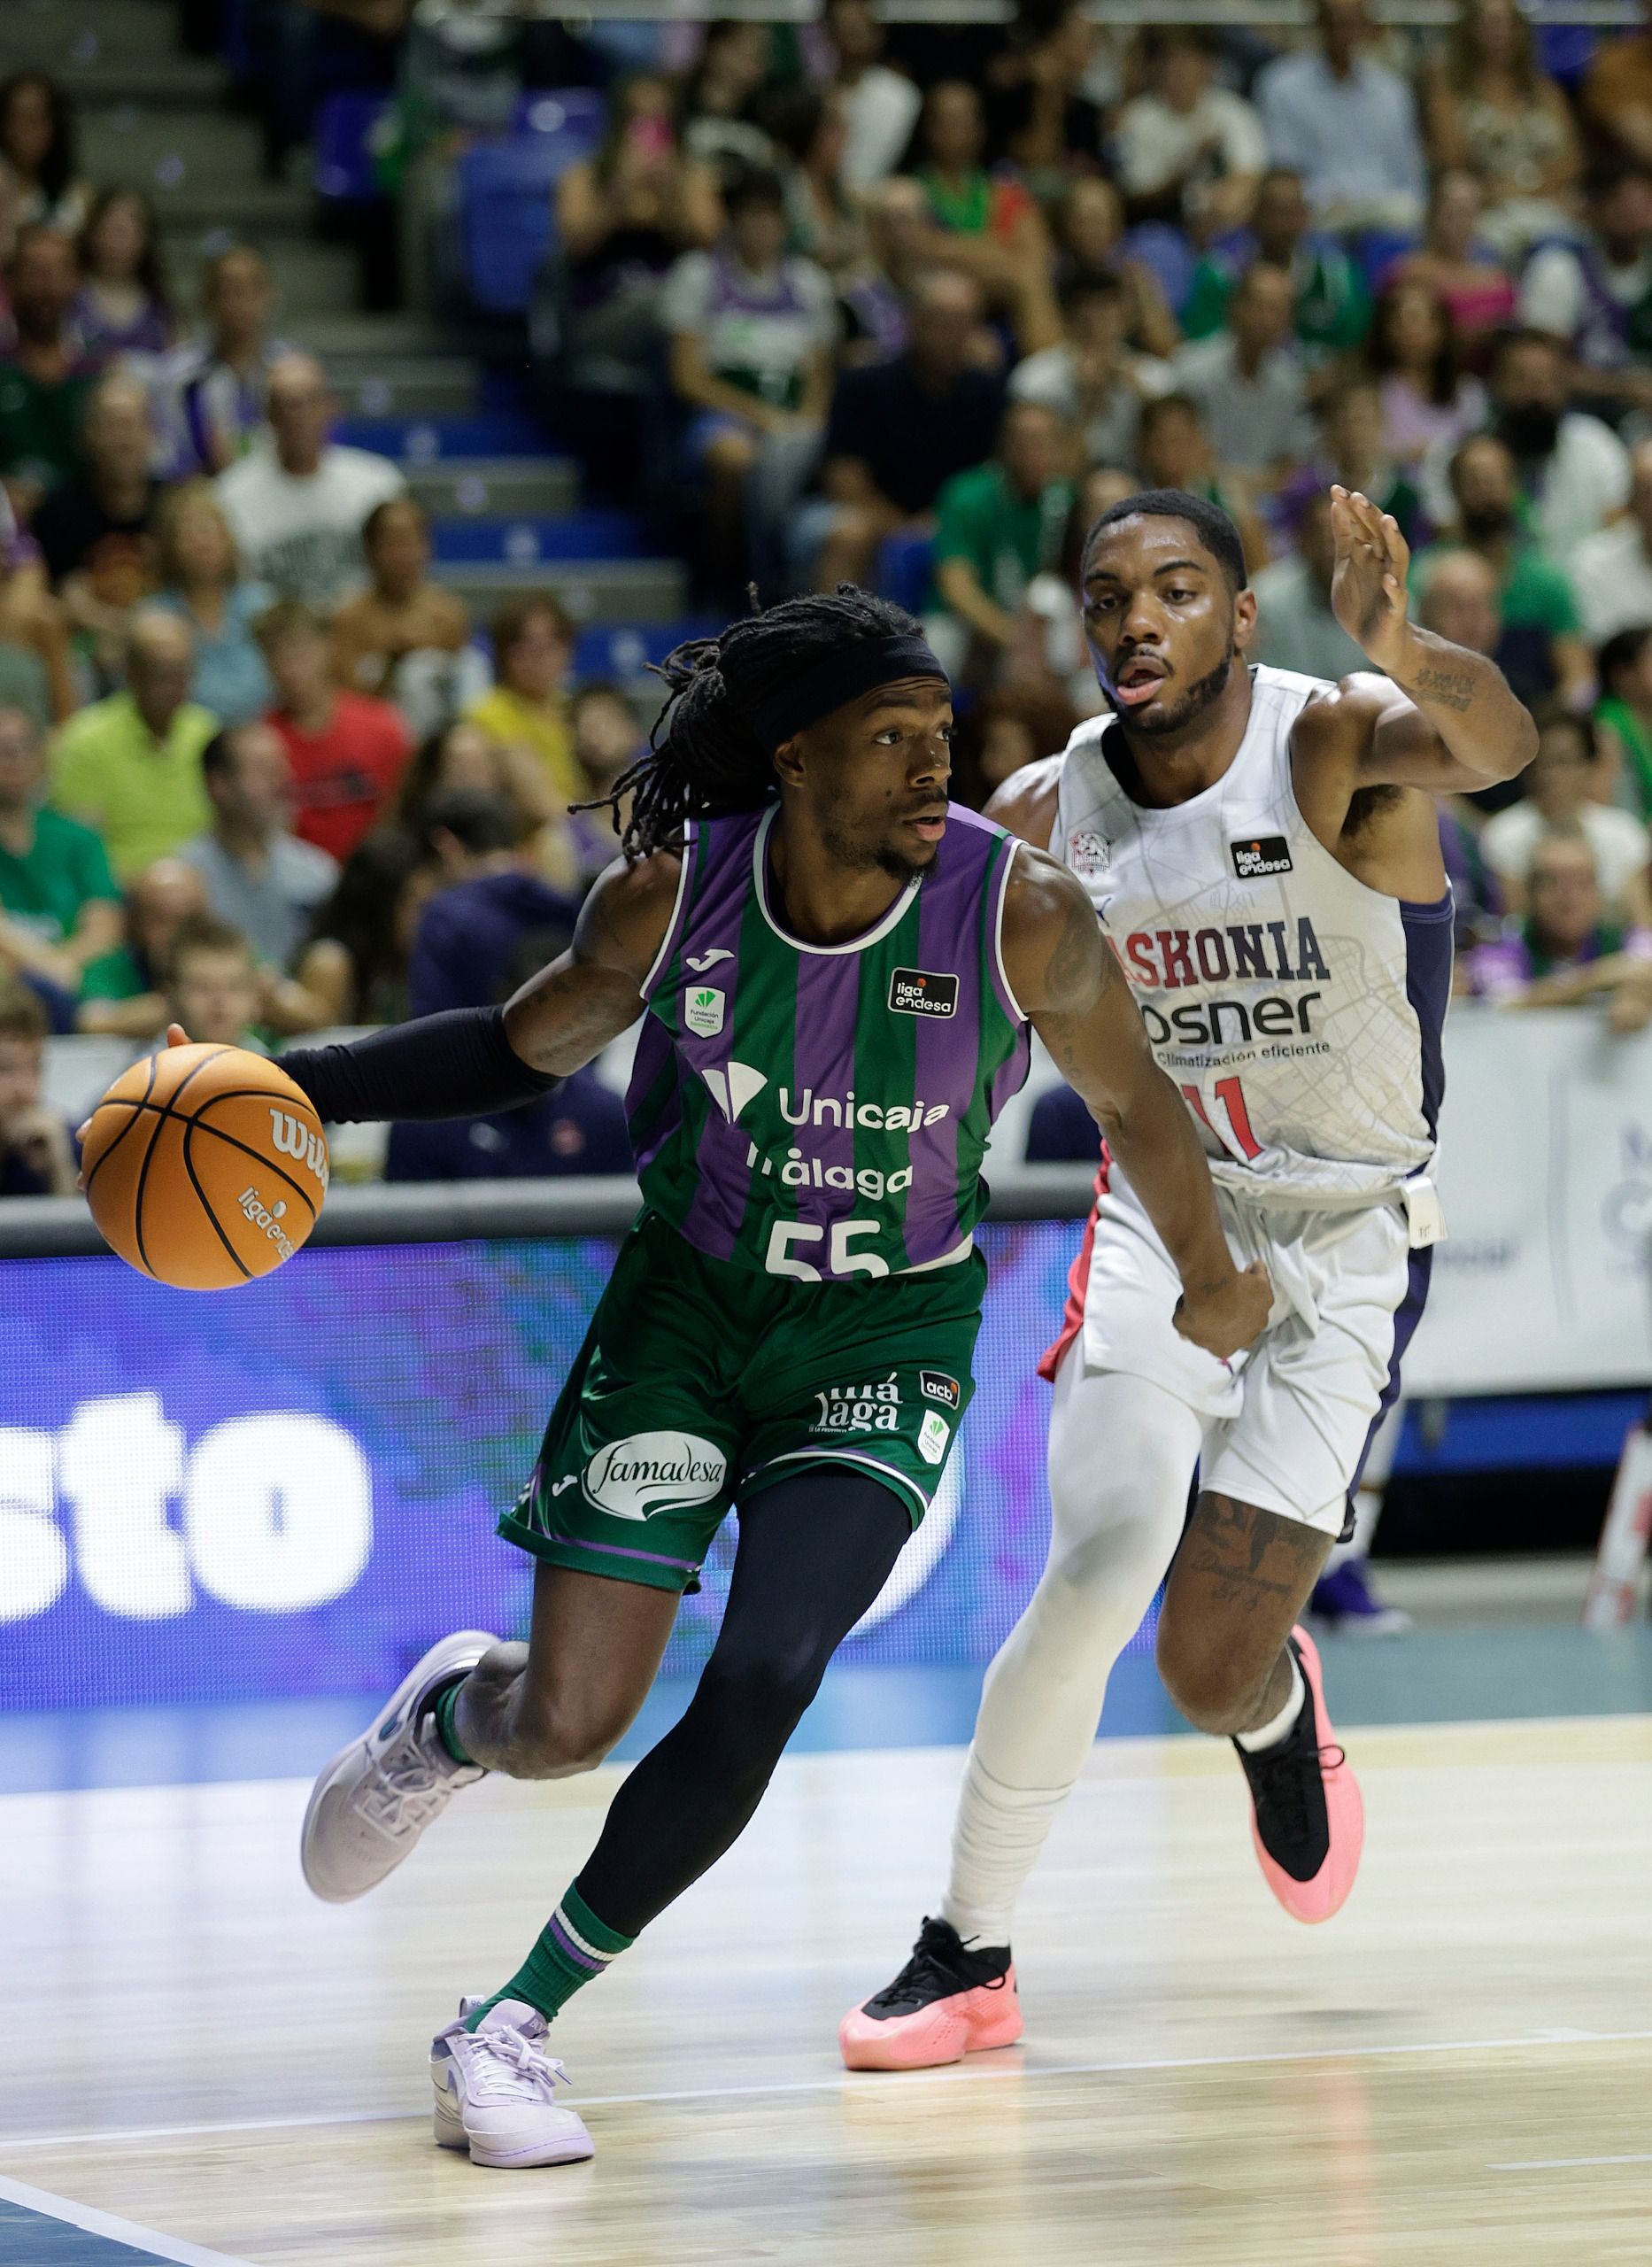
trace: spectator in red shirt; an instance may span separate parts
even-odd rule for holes
[[[287,748],[293,779],[296,834],[343,862],[389,807],[412,751],[408,730],[398,711],[389,703],[337,685],[328,626],[315,610],[298,600],[280,600],[258,620],[254,630],[278,693],[268,720]]]

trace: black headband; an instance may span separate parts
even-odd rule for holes
[[[946,669],[919,631],[850,641],[788,680],[753,710],[753,725],[764,745],[774,749],[834,710],[883,685],[920,677],[947,681]]]

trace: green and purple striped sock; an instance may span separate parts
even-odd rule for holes
[[[577,1989],[605,1971],[614,1957],[636,1941],[606,1926],[591,1911],[571,1884],[521,1968],[506,1985],[468,2016],[467,2027],[474,2030],[491,2008],[505,2000],[517,2000],[534,2007],[550,2021]]]

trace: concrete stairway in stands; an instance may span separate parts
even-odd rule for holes
[[[585,670],[633,676],[668,642],[688,604],[681,562],[646,555],[638,525],[622,512],[582,508],[577,467],[555,453],[522,404],[519,373],[484,368],[423,315],[358,313],[353,250],[318,237],[315,200],[306,182],[266,180],[256,123],[229,107],[228,73],[178,49],[170,0],[0,0],[0,75],[26,65],[50,72],[76,100],[82,172],[96,184],[127,182],[149,191],[161,214],[171,279],[186,310],[193,311],[201,258],[232,239],[256,243],[269,257],[281,292],[281,332],[323,356],[344,409],[340,437],[397,458],[434,516],[439,578],[462,593],[484,627],[489,609],[511,590],[552,586],[584,625],[580,660]]]

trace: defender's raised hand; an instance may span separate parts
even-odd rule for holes
[[[1333,485],[1331,490],[1334,560],[1331,601],[1337,619],[1376,667],[1395,676],[1408,645],[1407,578],[1409,550],[1393,516],[1380,512],[1364,495]]]

